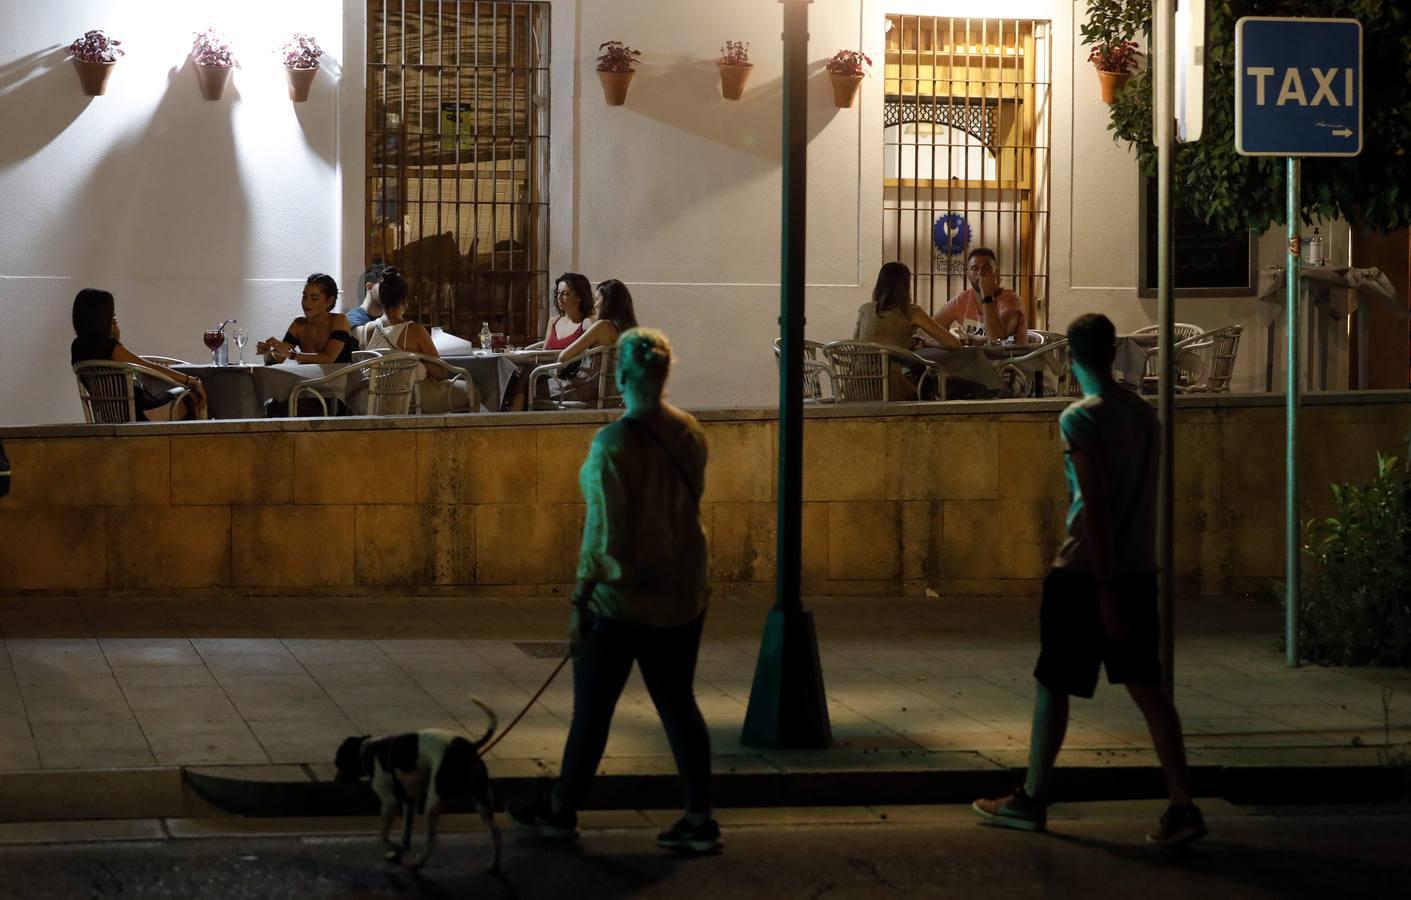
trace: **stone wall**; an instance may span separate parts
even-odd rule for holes
[[[214,422],[177,425],[75,426],[0,429],[15,472],[13,493],[0,504],[0,589],[12,592],[109,592],[526,593],[560,589],[572,580],[583,514],[576,476],[590,439],[608,413],[431,418]],[[1033,591],[1061,537],[1066,507],[1054,401],[813,408],[806,423],[804,580],[810,592],[992,594]],[[1261,588],[1282,573],[1283,413],[1277,397],[1182,398],[1178,414],[1176,523],[1179,578],[1187,590],[1213,594]],[[767,410],[703,411],[711,455],[703,510],[719,592],[768,594],[774,575],[775,421]],[[1376,451],[1402,455],[1411,414],[1411,393],[1318,396],[1304,412],[1302,471],[1306,518],[1329,510],[1328,482],[1363,480],[1374,471]]]

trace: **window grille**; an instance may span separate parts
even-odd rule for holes
[[[1046,324],[1049,283],[1051,24],[1040,20],[954,18],[893,14],[886,17],[883,129],[884,153],[883,258],[904,261],[914,273],[914,301],[934,314],[948,299],[966,288],[965,255],[956,236],[959,218],[965,219],[969,249],[983,245],[996,251],[1002,284],[1017,292],[1026,303],[1031,328]],[[947,218],[937,240],[937,221]]]
[[[521,344],[542,334],[548,299],[549,131],[549,3],[516,0],[368,0],[366,260],[394,264],[410,282],[409,316],[463,335],[477,334],[483,321]]]

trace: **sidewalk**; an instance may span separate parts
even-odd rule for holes
[[[180,766],[242,779],[313,782],[330,778],[333,750],[348,735],[444,726],[478,736],[486,726],[472,693],[496,710],[503,730],[552,670],[562,654],[566,600],[555,599],[231,599],[227,601],[0,599],[0,819],[114,817],[182,801]],[[1034,598],[826,598],[809,599],[817,620],[835,747],[825,751],[768,751],[739,744],[766,603],[719,600],[711,609],[697,677],[698,699],[711,731],[722,805],[862,802],[870,790],[878,803],[968,794],[1004,783],[1026,761],[1037,623]],[[1177,703],[1183,715],[1192,766],[1208,793],[1229,791],[1214,775],[1234,767],[1250,790],[1269,772],[1322,768],[1332,784],[1334,769],[1380,776],[1379,747],[1411,741],[1411,671],[1306,667],[1289,671],[1272,643],[1279,626],[1277,610],[1230,598],[1183,603],[1177,642]],[[1071,768],[1059,791],[1088,799],[1159,794],[1160,782],[1141,718],[1124,691],[1103,684],[1093,701],[1077,701],[1060,765]],[[596,805],[670,806],[676,793],[669,748],[639,677],[634,673],[615,718]],[[571,673],[567,669],[488,758],[503,798],[526,780],[554,774],[571,714]],[[137,798],[150,788],[166,796],[145,806]],[[1383,709],[1383,690],[1391,691],[1389,720]]]

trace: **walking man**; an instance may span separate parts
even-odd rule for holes
[[[1116,339],[1113,323],[1103,315],[1087,314],[1074,321],[1067,330],[1073,371],[1085,394],[1060,416],[1070,503],[1067,519],[1068,536],[1045,579],[1040,619],[1041,647],[1035,674],[1037,685],[1028,770],[1024,786],[1002,798],[977,800],[972,808],[989,825],[1043,832],[1051,778],[1069,720],[1069,695],[1092,698],[1101,665],[1106,667],[1109,683],[1124,685],[1143,713],[1167,782],[1171,805],[1146,841],[1167,847],[1187,843],[1207,834],[1202,817],[1190,798],[1181,723],[1174,705],[1161,686],[1155,543],[1160,424],[1148,401],[1117,384],[1112,375]]]

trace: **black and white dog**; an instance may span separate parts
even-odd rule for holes
[[[390,862],[402,862],[402,855],[410,850],[414,817],[418,808],[425,814],[427,835],[424,853],[405,865],[416,870],[426,863],[436,848],[438,819],[445,799],[470,801],[491,832],[494,850],[490,872],[499,872],[502,844],[500,831],[495,822],[489,773],[478,752],[496,732],[498,721],[493,711],[475,698],[471,698],[489,717],[489,729],[475,742],[448,730],[430,729],[374,739],[369,736],[348,737],[339,747],[336,757],[337,780],[346,784],[368,776],[382,806],[381,840],[388,848],[384,858]],[[403,816],[402,842],[398,845],[389,839],[390,824],[400,808]]]

